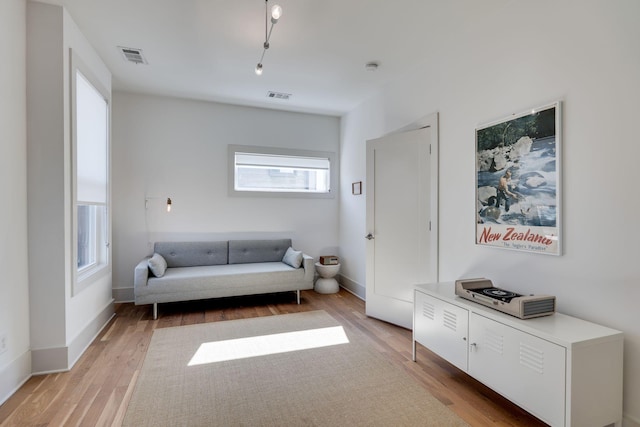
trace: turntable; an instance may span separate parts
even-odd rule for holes
[[[490,279],[478,278],[476,279],[460,279],[455,282],[455,294],[461,297],[484,305],[519,318],[525,319],[555,314],[555,296],[541,295],[523,295],[510,291],[494,287]]]

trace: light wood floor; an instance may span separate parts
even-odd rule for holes
[[[472,426],[542,426],[546,425],[419,345],[417,363],[411,360],[411,331],[366,317],[364,302],[342,289],[338,294],[321,295],[311,291],[303,291],[301,305],[296,305],[294,293],[159,305],[159,320],[152,320],[151,306],[136,306],[131,303],[116,304],[116,316],[99,335],[70,372],[33,377],[0,407],[0,426],[116,426],[120,424],[132,392],[154,329],[175,326],[307,311],[322,309],[343,323],[357,328],[382,345],[389,360],[401,366],[435,396]]]

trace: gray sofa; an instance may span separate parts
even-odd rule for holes
[[[153,304],[153,318],[157,320],[157,304],[171,302],[281,292],[295,291],[297,295],[297,302],[300,303],[300,290],[312,289],[315,270],[313,258],[298,251],[293,251],[290,238],[276,240],[238,240],[203,242],[155,242],[153,255],[144,259],[135,267],[134,280],[135,305]]]

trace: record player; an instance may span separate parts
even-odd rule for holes
[[[483,278],[477,278],[473,279],[464,279],[456,280],[455,285],[455,294],[461,297],[478,303],[516,317],[525,319],[550,315],[555,314],[555,296],[541,295],[523,295],[499,288],[493,286],[491,280]]]

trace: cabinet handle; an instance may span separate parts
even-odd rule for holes
[[[471,343],[470,345],[470,349],[477,349],[477,344],[475,343]]]

